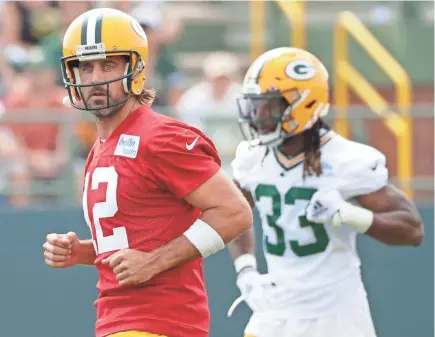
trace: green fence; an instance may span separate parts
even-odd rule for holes
[[[64,270],[54,270],[45,266],[41,247],[47,233],[74,230],[83,238],[88,237],[88,229],[83,220],[82,211],[78,209],[66,209],[60,210],[19,212],[10,210],[0,212],[0,223],[2,230],[0,241],[0,260],[2,280],[0,290],[0,337],[92,337],[95,314],[93,303],[96,296],[96,286],[97,274],[93,267],[80,267]],[[433,337],[434,262],[433,247],[433,237],[434,211],[433,207],[421,207],[420,210],[424,220],[426,233],[425,240],[420,248],[397,248],[387,247],[365,237],[360,240],[359,250],[363,261],[363,273],[368,291],[373,314],[379,337]],[[211,337],[242,337],[243,328],[249,317],[249,310],[244,306],[237,310],[231,319],[226,318],[226,313],[233,300],[239,295],[234,283],[235,277],[231,260],[226,250],[207,259],[205,265],[205,269],[212,313]],[[264,270],[264,259],[260,258],[261,269]]]

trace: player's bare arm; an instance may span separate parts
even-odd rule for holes
[[[94,265],[94,262],[96,255],[93,245],[92,240],[79,240],[76,234],[72,232],[65,234],[58,234],[52,233],[47,235],[46,241],[43,245],[45,261],[48,266],[55,268],[66,268],[78,265]]]
[[[233,260],[237,260],[240,256],[248,254],[253,256],[255,252],[255,238],[254,231],[253,227],[250,227],[237,237],[228,244],[229,250],[233,259]],[[254,206],[255,208],[255,203],[250,192],[243,189],[235,180],[234,183],[239,189],[253,210]]]
[[[409,198],[400,190],[391,185],[387,185],[376,191],[355,197],[361,206],[354,205],[344,200],[338,190],[325,190],[316,192],[313,196],[307,208],[307,218],[312,222],[330,224],[334,227],[340,227],[343,223],[354,228],[357,232],[368,235],[386,244],[393,245],[398,245],[417,246],[421,244],[423,237],[423,227],[421,219],[415,206]]]
[[[229,310],[227,315],[231,316],[236,307],[244,300],[253,311],[262,311],[266,309],[278,309],[280,305],[286,301],[286,297],[281,286],[277,286],[273,280],[265,275],[260,274],[257,269],[257,263],[255,255],[255,239],[254,228],[252,227],[245,231],[227,245],[234,261],[235,270],[237,275],[237,279],[236,283],[242,295],[234,301]],[[251,193],[241,187],[237,181],[233,182],[240,190],[253,210],[255,203]],[[281,303],[280,300],[285,300]]]
[[[423,228],[422,221],[414,204],[402,191],[391,185],[388,185],[376,192],[361,196],[356,198],[361,205],[373,212],[373,222],[366,234],[377,240],[390,245],[409,245],[416,246],[420,245],[423,239]]]
[[[223,248],[225,244],[237,237],[241,233],[251,227],[253,222],[251,209],[248,203],[236,186],[228,178],[221,170],[184,198],[188,203],[202,211],[200,223],[195,223],[187,232],[166,244],[149,253],[130,250],[122,250],[105,259],[103,263],[109,263],[121,285],[133,285],[146,282],[154,276],[169,269],[191,261],[201,257],[205,257]]]
[[[221,170],[194,191],[184,198],[191,205],[202,210],[201,220],[212,228],[221,237],[223,242],[227,244],[245,231],[251,228],[253,221],[251,208],[242,194],[232,182],[227,177]],[[183,235],[171,243],[156,250],[156,254],[159,256],[165,269],[187,262],[202,256],[200,250],[196,247]],[[171,247],[172,243],[174,248],[177,247],[177,250]]]
[[[248,202],[238,188],[230,181],[221,169],[216,174],[198,188],[184,198],[191,205],[203,211],[201,219],[212,227],[222,238],[226,244],[235,238],[245,230],[251,227],[253,221],[251,208]]]

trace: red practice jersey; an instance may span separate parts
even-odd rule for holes
[[[83,206],[85,218],[91,230],[97,256],[95,263],[99,273],[98,289],[99,296],[95,303],[97,310],[96,337],[101,337],[127,330],[136,330],[170,336],[185,337],[207,337],[209,328],[209,312],[201,258],[162,273],[142,285],[134,287],[120,287],[111,268],[101,263],[103,259],[121,249],[129,248],[149,252],[183,234],[199,218],[200,212],[182,199],[218,172],[221,163],[213,143],[199,130],[153,111],[147,106],[142,106],[127,117],[104,142],[97,140],[92,149],[86,162]]]

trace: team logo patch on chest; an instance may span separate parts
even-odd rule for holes
[[[114,155],[127,157],[130,158],[136,158],[137,156],[140,141],[140,137],[138,136],[129,135],[121,134],[116,147],[115,150]]]

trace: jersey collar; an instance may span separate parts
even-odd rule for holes
[[[297,166],[303,162],[305,157],[304,153],[301,153],[295,156],[288,156],[279,151],[276,147],[273,151],[274,152],[274,156],[278,163],[283,169],[288,170],[289,170]],[[335,132],[331,130],[329,130],[323,134],[320,139],[320,145],[322,146],[326,144],[335,134]]]

